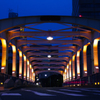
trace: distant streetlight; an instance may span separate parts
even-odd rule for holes
[[[53,37],[49,36],[48,38],[47,36],[47,40],[53,40]]]
[[[46,56],[49,58],[51,58],[51,55]]]
[[[39,83],[36,83],[36,85],[39,85]]]
[[[45,77],[47,77],[47,74],[45,74]]]
[[[51,70],[49,67],[48,70]]]
[[[39,81],[39,79],[36,80]]]

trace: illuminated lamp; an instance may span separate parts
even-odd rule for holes
[[[79,17],[82,17],[82,15],[79,15]]]
[[[98,82],[98,85],[100,85],[100,82]]]
[[[47,36],[47,40],[53,40],[53,37],[49,36],[48,38]]]
[[[96,85],[97,85],[96,81],[95,84]]]
[[[3,85],[3,82],[1,82],[1,85]]]
[[[50,68],[47,69],[50,70]]]
[[[84,72],[87,73],[87,71]]]
[[[45,77],[47,77],[47,74],[45,74]]]
[[[49,58],[51,58],[51,55],[46,56]]]
[[[99,69],[99,67],[96,67],[94,68]]]

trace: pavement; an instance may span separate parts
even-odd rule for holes
[[[4,88],[4,86],[0,86],[0,92],[3,92],[8,91],[12,89],[13,89],[13,87],[11,88]]]
[[[79,87],[26,87],[26,88],[10,89],[8,91],[4,91],[0,92],[0,100],[96,100],[100,99],[100,88],[95,88]]]

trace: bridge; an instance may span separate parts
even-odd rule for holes
[[[70,86],[92,85],[100,85],[100,62],[99,53],[100,47],[99,49],[100,33],[100,20],[98,20],[86,18],[70,16],[30,16],[26,17],[21,17],[4,19],[0,20],[0,37],[2,49],[1,54],[2,54],[1,63],[1,71],[0,76],[5,87],[9,87],[16,86],[19,84],[23,85],[28,84],[33,84],[35,81],[35,76],[39,74],[45,72],[53,72],[61,74],[63,77],[63,85]],[[50,30],[45,30],[34,28],[34,26],[39,25],[46,23],[57,23],[66,26],[66,28],[61,29],[52,31]],[[8,66],[9,54],[9,50],[10,46],[12,49],[12,68],[11,70],[9,64]],[[17,67],[17,54],[19,57],[19,64]],[[52,41],[51,37],[57,37],[59,36],[61,38],[54,38]],[[51,40],[43,38],[43,36],[45,37],[49,37]],[[36,38],[32,40],[32,39],[28,40],[27,37],[34,38]],[[71,40],[67,40],[66,38],[69,38],[70,36]],[[9,75],[9,70],[11,71],[11,75]]]

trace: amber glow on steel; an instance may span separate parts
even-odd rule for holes
[[[33,68],[32,70],[32,74],[34,72]]]
[[[30,69],[29,76],[30,74],[29,78],[30,76],[30,81],[32,81],[32,65],[30,63]]]
[[[26,57],[23,53],[24,61],[24,80],[26,77]]]
[[[29,60],[27,58],[27,78],[29,81]]]
[[[86,51],[87,53],[87,46],[91,43],[87,43],[89,44],[84,45],[83,50],[83,66],[84,72],[87,72],[87,56]]]
[[[75,78],[75,56],[74,54],[72,58],[73,64],[72,62],[73,72],[73,78]]]
[[[1,73],[6,73],[6,46],[7,48],[6,40],[5,39],[1,39],[2,47],[2,56],[1,69]]]
[[[66,73],[64,71],[63,76],[63,82],[67,81],[66,80]]]
[[[30,69],[32,69],[32,65],[30,63]]]
[[[33,72],[32,76],[33,74],[33,82],[35,82],[35,73]]]
[[[79,77],[80,73],[80,50],[78,50],[77,53],[77,74]]]
[[[32,76],[32,71],[30,67],[30,73],[29,71],[30,77],[29,75],[30,78],[30,82],[32,77],[31,74]]]
[[[11,75],[15,77],[16,75],[16,73],[13,73],[14,72],[16,72],[16,46],[10,43],[10,44],[12,47],[13,55],[12,60],[12,73],[14,74]]]
[[[69,81],[69,64],[67,64],[67,81]]]
[[[31,72],[31,77],[33,78],[31,78],[34,83],[35,78],[34,75],[34,71],[32,67]]]
[[[22,51],[21,50],[17,50],[19,51],[19,73],[21,76],[22,72]]]
[[[63,74],[63,81],[64,83],[67,79],[67,69],[65,67],[65,70]]]
[[[69,73],[70,79],[71,81],[71,76],[72,78],[71,73],[71,59],[69,62]]]
[[[65,74],[67,72],[66,68],[65,70]]]
[[[98,65],[99,67],[98,62],[98,43],[99,39],[95,39],[93,44],[93,48],[94,58],[94,68],[98,67],[99,69]],[[96,71],[95,73],[97,73]]]

